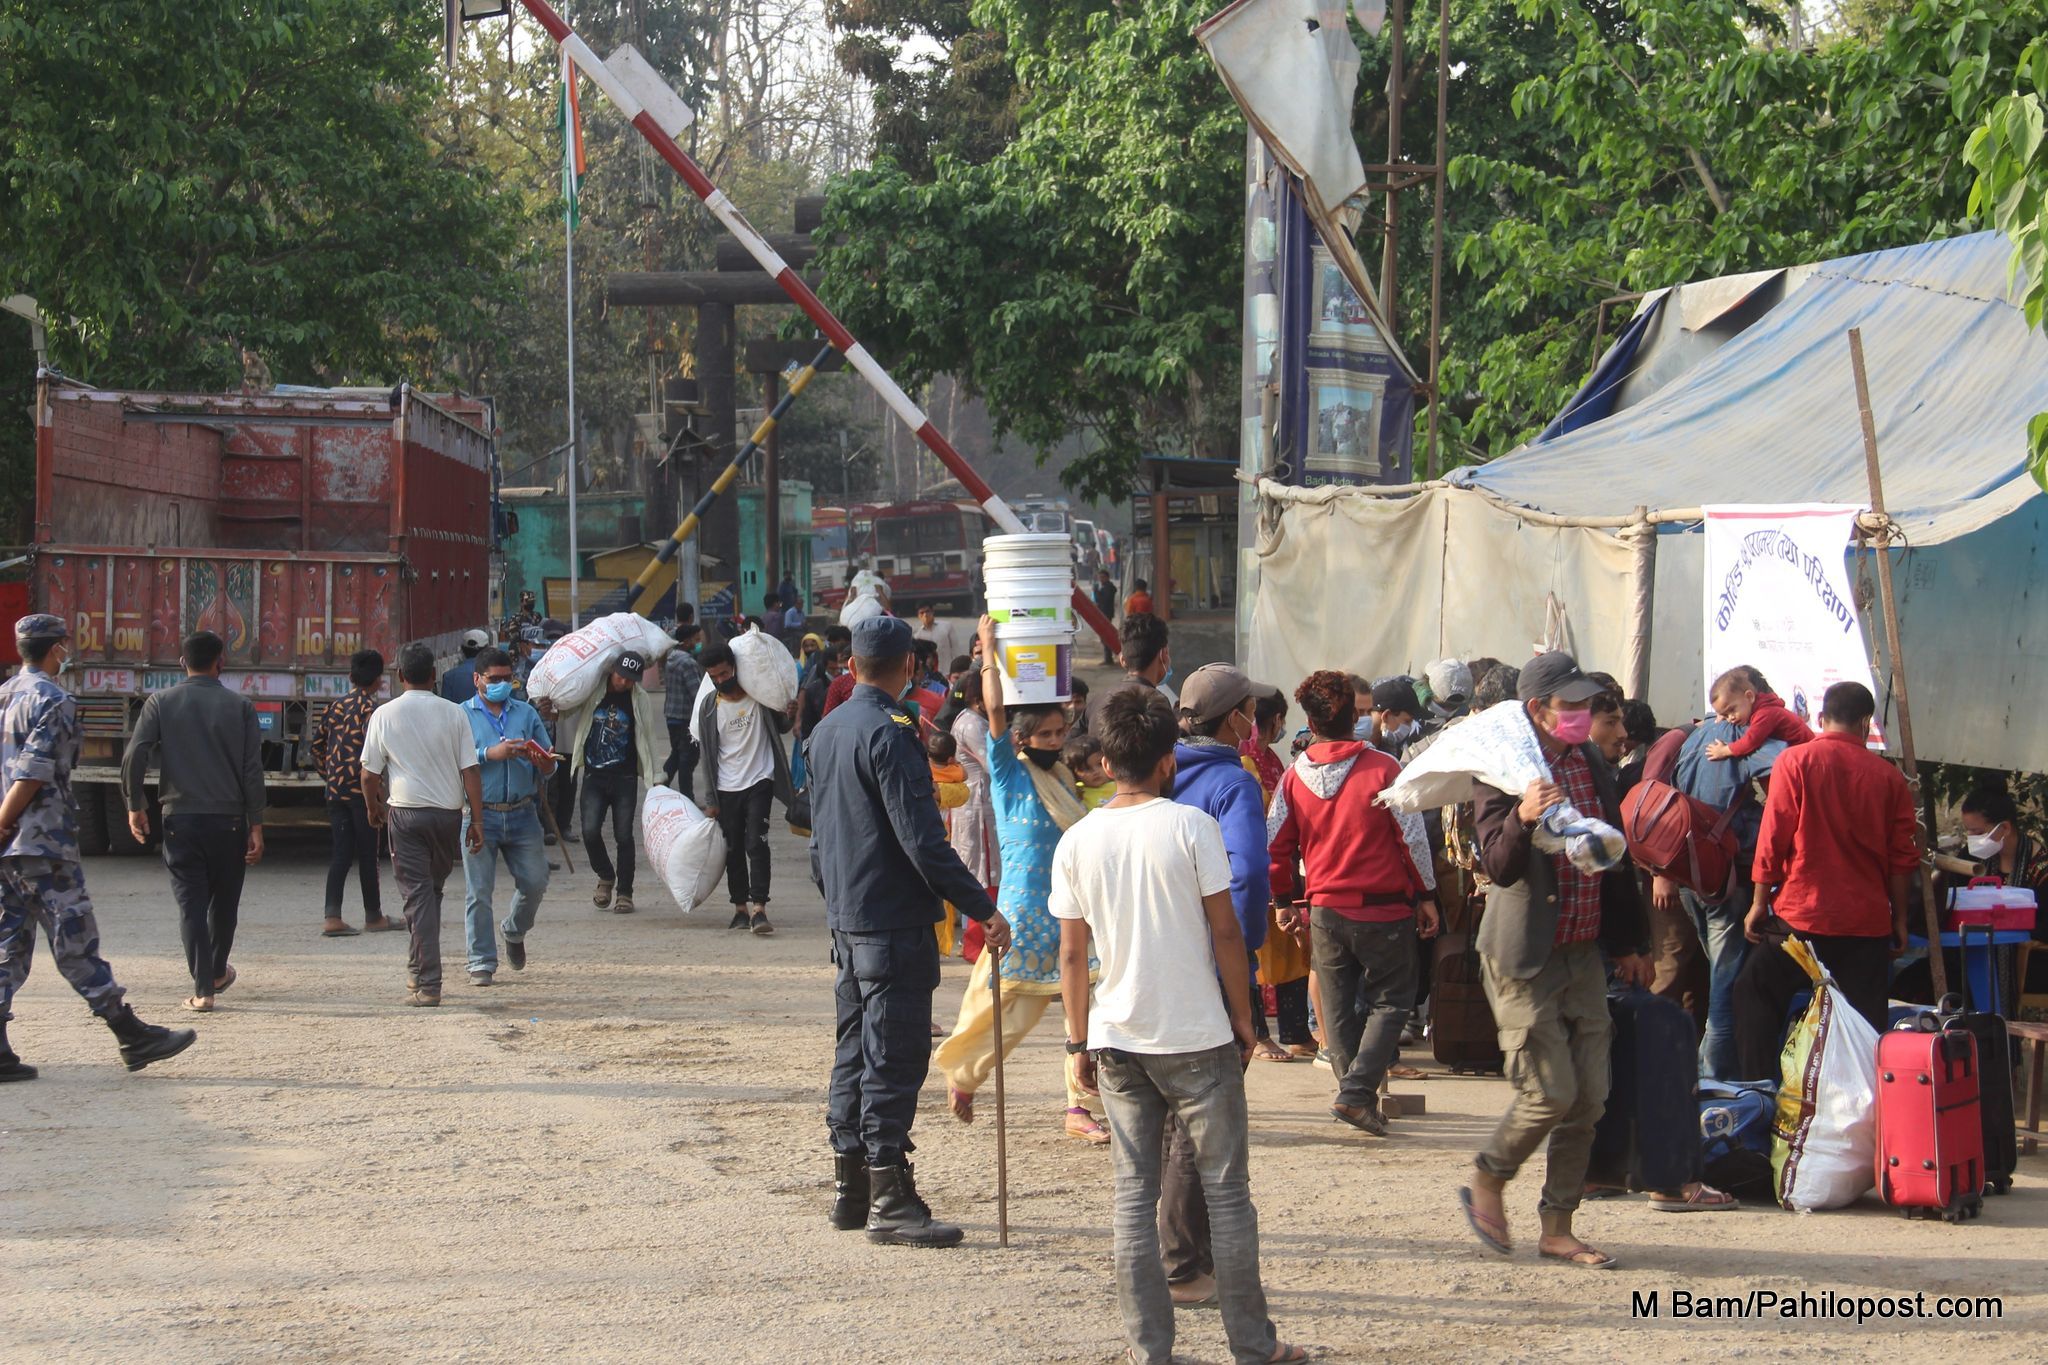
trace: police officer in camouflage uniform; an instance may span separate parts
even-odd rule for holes
[[[59,970],[117,1037],[123,1060],[131,1072],[182,1052],[196,1040],[196,1033],[143,1024],[124,1002],[124,993],[99,951],[99,933],[81,868],[76,805],[69,784],[81,743],[75,701],[54,679],[69,654],[69,631],[60,617],[35,613],[15,623],[23,671],[0,687],[0,919],[0,1082],[34,1079],[37,1069],[22,1063],[8,1044],[5,1032],[12,1000],[29,972],[37,924],[47,935]]]
[[[942,900],[950,900],[967,918],[983,923],[987,950],[1003,952],[1010,929],[984,889],[952,848],[941,821],[915,709],[901,704],[912,683],[913,637],[905,621],[882,616],[853,627],[853,668],[859,684],[845,703],[818,724],[807,741],[813,802],[813,874],[825,895],[837,969],[837,1045],[828,1098],[828,1128],[836,1159],[837,1198],[829,1220],[843,1231],[864,1226],[870,1242],[947,1248],[962,1240],[961,1228],[936,1222],[914,1186],[909,1131],[930,1065],[932,1000],[942,969],[934,928],[943,917]]]

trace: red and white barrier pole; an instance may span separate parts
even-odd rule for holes
[[[520,1],[582,72],[628,117],[636,129],[815,325],[826,340],[883,399],[894,413],[964,486],[986,514],[1004,532],[1015,534],[1026,530],[1018,517],[960,454],[920,408],[865,349],[643,105],[572,28],[543,0]],[[1073,598],[1076,611],[1113,652],[1121,647],[1116,631],[1079,585]]]

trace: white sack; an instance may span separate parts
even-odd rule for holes
[[[739,684],[747,695],[766,709],[776,712],[785,711],[798,695],[798,671],[796,662],[782,642],[754,627],[731,641]]]
[[[1530,783],[1554,781],[1536,734],[1519,701],[1507,700],[1444,729],[1376,799],[1392,809],[1409,813],[1472,801],[1475,782],[1509,793],[1521,793]],[[1577,810],[1567,800],[1547,809],[1532,836],[1533,847],[1547,853],[1564,852],[1582,872],[1593,873],[1612,867],[1626,852],[1625,840],[1618,830]]]
[[[675,900],[687,912],[713,895],[726,869],[727,843],[718,824],[681,793],[660,785],[647,790],[642,813],[643,847]]]
[[[530,698],[551,700],[559,713],[574,710],[598,691],[604,677],[620,653],[630,649],[643,655],[650,664],[676,646],[672,637],[649,620],[630,611],[604,616],[563,637],[546,651],[528,679],[527,688]]]
[[[839,624],[849,628],[863,621],[886,614],[887,609],[878,596],[869,594],[861,594],[849,598],[840,611]]]
[[[1776,1191],[1783,1207],[1800,1211],[1845,1207],[1875,1185],[1878,1034],[1822,971],[1809,946],[1795,936],[1782,945],[1815,980],[1813,1000],[1789,1034],[1781,1055],[1781,1082],[1773,1128],[1772,1154]],[[1780,951],[1766,946],[1753,951]]]

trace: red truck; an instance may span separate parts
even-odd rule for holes
[[[274,804],[318,808],[321,782],[310,761],[311,736],[326,702],[347,693],[350,654],[371,647],[391,660],[404,642],[425,641],[446,661],[458,652],[461,632],[489,621],[496,518],[495,419],[490,399],[420,393],[409,386],[216,395],[121,392],[93,388],[45,371],[36,388],[37,488],[30,582],[34,609],[62,616],[73,631],[73,664],[64,681],[78,697],[84,740],[76,781],[85,851],[135,851],[118,788],[118,763],[145,696],[181,680],[180,641],[196,629],[215,630],[227,644],[223,681],[256,701]]]

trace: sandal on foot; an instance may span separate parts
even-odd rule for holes
[[[225,970],[225,976],[214,983],[214,989],[216,994],[224,993],[235,984],[238,974],[230,963]]]
[[[1404,1064],[1396,1064],[1389,1067],[1387,1073],[1390,1078],[1398,1080],[1426,1080],[1432,1074],[1422,1069]]]
[[[361,931],[341,920],[336,919],[327,922],[321,931],[323,937],[336,938],[360,935]]]
[[[1512,1248],[1505,1222],[1497,1220],[1476,1209],[1470,1187],[1461,1187],[1457,1193],[1466,1220],[1471,1230],[1489,1249],[1502,1256],[1512,1255]],[[1498,1236],[1488,1228],[1498,1228]]]
[[[1068,1135],[1078,1138],[1093,1146],[1107,1146],[1111,1141],[1111,1134],[1093,1116],[1085,1107],[1070,1107],[1065,1113],[1065,1130]]]
[[[1275,1351],[1268,1357],[1268,1365],[1294,1365],[1298,1362],[1305,1362],[1311,1359],[1309,1352],[1303,1347],[1288,1342],[1276,1342]]]
[[[1252,1054],[1253,1060],[1281,1063],[1288,1063],[1295,1060],[1293,1054],[1268,1039],[1262,1039],[1255,1043]]]
[[[974,1095],[949,1086],[948,1091],[949,1108],[956,1118],[963,1123],[971,1124],[974,1120]]]
[[[1592,1270],[1613,1270],[1619,1265],[1617,1259],[1586,1244],[1580,1244],[1575,1250],[1563,1252],[1540,1251],[1541,1258],[1581,1269]]]
[[[212,998],[188,997],[183,1001],[183,1005],[189,1012],[200,1013],[213,1013],[216,1007]]]
[[[1739,1202],[1734,1196],[1702,1183],[1690,1193],[1682,1193],[1677,1197],[1654,1195],[1649,1202],[1651,1209],[1662,1212],[1685,1213],[1700,1211],[1724,1211],[1738,1208]]]

